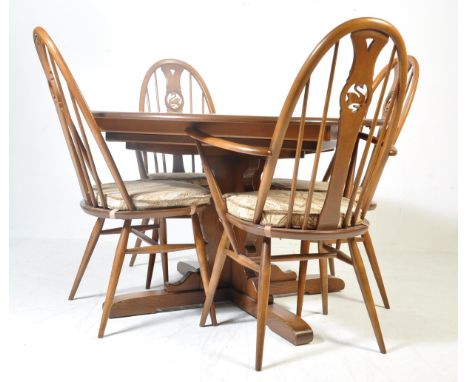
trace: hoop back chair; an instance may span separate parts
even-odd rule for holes
[[[139,100],[139,112],[196,113],[215,113],[215,107],[207,85],[197,70],[184,61],[176,59],[164,59],[156,62],[148,69],[142,82]],[[172,153],[172,172],[168,171],[168,166],[165,153],[159,154],[155,152],[151,153],[146,151],[136,150],[136,155],[140,178],[156,180],[166,179],[173,180],[180,180],[207,186],[206,178],[203,172],[195,173],[195,155],[191,154],[191,172],[186,172],[182,155]],[[167,242],[167,222],[163,219],[154,223],[159,225],[158,231],[153,233],[153,237],[158,238],[162,244]],[[146,289],[150,288],[155,260],[155,255],[151,254],[149,260],[146,284]],[[161,257],[164,282],[168,282],[168,263],[167,254],[163,253]],[[130,266],[134,265],[137,255],[133,254],[130,261]],[[149,171],[151,161],[154,163],[154,172]],[[138,238],[134,246],[138,247],[142,242]],[[150,222],[144,219],[141,225],[146,225]]]
[[[406,90],[408,61],[404,41],[395,27],[383,20],[372,18],[358,18],[343,23],[330,32],[313,50],[298,73],[281,110],[269,147],[258,147],[240,144],[218,137],[212,137],[194,127],[188,128],[188,132],[196,141],[216,208],[225,232],[220,241],[200,322],[204,326],[226,257],[258,273],[256,369],[261,371],[269,290],[271,262],[300,260],[298,287],[297,314],[301,315],[304,294],[307,260],[319,259],[322,291],[322,307],[325,314],[328,310],[327,258],[336,256],[337,249],[326,243],[330,241],[345,240],[350,244],[352,261],[374,332],[381,352],[386,352],[381,330],[364,266],[355,240],[367,231],[369,224],[366,218],[374,191],[390,149],[396,138]],[[222,195],[210,167],[209,158],[205,155],[202,143],[249,155],[264,157],[265,163],[258,191]],[[326,62],[331,61],[324,88],[325,98],[320,102],[321,118],[316,150],[312,164],[308,191],[297,190],[297,182],[305,130],[309,127],[307,121],[308,99],[318,91],[311,88],[318,65]],[[300,115],[300,126],[295,132],[296,149],[290,190],[271,190],[273,177],[292,115],[298,107]],[[314,184],[320,180],[318,171],[329,111],[334,104],[339,112],[335,159],[331,170],[328,190],[314,193]],[[374,94],[373,87],[375,67],[379,58],[390,64],[397,58],[397,82],[384,120],[378,119],[389,91],[388,82],[391,66],[387,70],[381,91]],[[346,187],[358,136],[373,100],[374,110],[370,117],[368,137],[356,163],[348,191]],[[301,240],[300,254],[271,255],[271,237]],[[259,257],[248,257],[236,234],[238,230],[262,237],[262,249]],[[343,54],[345,66],[337,65],[339,48],[351,44],[351,54]],[[334,77],[340,78],[335,68],[343,68],[342,73],[350,72],[337,84]],[[317,243],[318,253],[309,252],[309,242]],[[371,144],[375,132],[378,138],[377,144]]]
[[[60,52],[51,38],[43,28],[38,27],[33,30],[33,38],[38,55],[48,83],[50,91],[79,183],[83,199],[80,205],[85,212],[97,218],[72,288],[69,299],[73,299],[100,234],[120,234],[115,255],[105,300],[98,337],[103,337],[109,316],[125,254],[170,252],[187,249],[196,249],[200,264],[202,277],[206,286],[208,281],[208,268],[203,239],[197,214],[209,203],[210,196],[203,187],[183,182],[176,183],[169,181],[154,182],[150,181],[123,181],[115,162],[98,126],[77,84]],[[195,244],[170,244],[160,245],[142,232],[151,227],[131,224],[133,219],[156,218],[165,218],[175,216],[187,216],[192,218]],[[114,182],[105,184],[101,182],[101,175],[97,170],[91,148],[90,134],[96,144]],[[127,248],[127,243],[130,232],[141,238],[150,245],[134,248]],[[102,230],[105,219],[116,219],[123,220],[122,228]]]
[[[209,90],[201,75],[190,65],[182,60],[174,59],[165,59],[156,62],[149,68],[143,80],[140,91],[139,112],[192,113],[200,114],[215,113],[215,107]],[[206,185],[205,174],[195,172],[195,155],[191,155],[191,172],[186,172],[182,155],[173,154],[172,173],[167,170],[166,154],[162,153],[161,158],[162,166],[160,165],[157,154],[153,153],[155,173],[149,173],[149,167],[148,152],[138,150],[136,154],[141,178],[165,179],[169,178],[187,180]]]

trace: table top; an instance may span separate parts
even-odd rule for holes
[[[127,148],[158,152],[188,154],[196,153],[196,147],[194,142],[186,133],[186,127],[195,126],[206,133],[215,136],[228,138],[236,142],[263,147],[268,147],[278,118],[277,116],[258,116],[211,114],[180,114],[162,113],[94,111],[93,114],[99,127],[106,135],[107,141],[126,142]],[[306,118],[304,136],[304,152],[314,152],[319,130],[321,119],[317,118]],[[323,150],[332,149],[335,145],[338,128],[338,118],[329,118],[326,123]],[[287,151],[294,151],[300,122],[300,118],[293,117],[285,137],[284,149],[287,157]],[[219,154],[221,149],[209,148],[207,154]]]
[[[278,117],[274,116],[231,115],[215,114],[182,114],[138,112],[124,112],[94,111],[93,114],[98,124],[103,131],[110,132],[127,132],[156,134],[185,135],[185,128],[195,124],[208,133],[214,132],[217,136],[238,137],[270,138],[277,121]],[[304,139],[312,139],[316,138],[321,120],[320,118],[306,118],[306,131]],[[296,139],[300,121],[300,117],[292,117],[289,130],[286,139]],[[338,123],[338,118],[328,118],[326,125],[326,132],[330,133]]]

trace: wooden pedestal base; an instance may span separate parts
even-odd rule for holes
[[[186,263],[178,263],[178,270],[185,273],[181,280],[175,283],[169,284],[162,290],[153,290],[116,296],[110,312],[110,318],[116,318],[155,313],[165,311],[199,307],[203,304],[205,298],[198,270],[194,264]],[[268,327],[274,332],[295,345],[301,345],[311,342],[313,338],[312,328],[301,318],[274,302],[273,296],[288,295],[295,294],[297,289],[297,282],[294,272],[285,272],[286,276],[280,275],[281,271],[277,270],[279,280],[272,280],[270,290],[271,294],[270,298],[267,322]],[[247,280],[244,291],[239,291],[231,287],[220,287],[215,296],[215,302],[230,301],[251,315],[255,317],[257,312],[256,297],[257,277],[252,277]],[[307,278],[306,290],[307,294],[320,294],[320,284],[319,275],[312,275]],[[344,281],[334,276],[329,276],[329,292],[337,292],[344,288]],[[290,279],[293,274],[295,279]]]

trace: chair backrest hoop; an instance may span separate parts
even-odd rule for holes
[[[91,132],[118,189],[121,194],[127,209],[132,210],[136,209],[129,195],[108,147],[96,122],[76,82],[60,52],[52,39],[42,27],[36,27],[33,32],[33,38],[38,55],[45,74],[54,103],[78,179],[85,202],[94,207],[107,207],[101,183],[88,142],[85,123]],[[96,189],[101,202],[99,206],[95,196]],[[64,80],[63,86],[60,77]],[[68,89],[68,94],[64,92]]]
[[[419,65],[417,59],[413,56],[408,55],[408,69],[406,93],[402,112],[398,124],[397,134],[393,143],[395,145],[408,115],[410,109],[415,95],[419,78]],[[394,77],[393,83],[384,104],[382,111],[382,119],[385,117],[391,104],[391,98],[398,84],[398,73]],[[374,93],[382,83],[388,73],[389,65],[386,65],[377,75],[374,80],[372,88]],[[330,162],[323,178],[323,181],[328,182],[330,177],[330,173],[334,162],[334,155]],[[391,64],[391,70],[398,70],[397,61],[396,58]],[[362,134],[358,139],[365,139],[368,134]],[[377,138],[371,142],[373,143],[377,143]],[[372,200],[373,192],[370,196],[370,200]],[[375,184],[379,183],[377,177]],[[351,168],[351,172],[355,169]]]
[[[148,69],[145,75],[140,89],[139,108],[140,113],[148,111],[155,112],[180,113],[193,113],[194,107],[193,92],[195,87],[192,83],[196,83],[201,93],[201,113],[215,113],[215,107],[207,85],[197,70],[187,63],[178,59],[164,59],[156,62]],[[142,152],[137,152],[137,159],[141,177],[148,177],[148,153]],[[166,161],[166,155],[162,153],[162,165],[159,164],[157,154],[153,153],[155,172],[168,172]],[[185,172],[182,155],[173,154],[173,172]],[[189,88],[185,98],[181,83],[181,77],[185,71],[189,77]],[[165,93],[161,95],[159,87],[163,85],[158,83],[158,72],[162,72],[165,82]],[[149,96],[149,89],[153,80],[154,82],[155,99],[151,100]],[[195,172],[195,158],[192,154],[192,172]]]
[[[336,229],[341,223],[340,207],[358,135],[372,99],[375,64],[384,46],[390,41],[394,43],[389,63],[397,58],[398,72],[397,81],[388,116],[382,123],[378,145],[378,149],[373,151],[369,163],[372,168],[370,172],[359,166],[355,178],[365,183],[362,190],[360,199],[356,202],[356,196],[359,184],[354,184],[349,205],[351,209],[342,223],[348,225],[364,217],[361,211],[363,200],[367,200],[366,194],[369,183],[384,164],[384,160],[397,135],[397,126],[402,110],[406,88],[408,63],[405,44],[400,34],[394,26],[384,20],[372,18],[359,18],[345,22],[334,29],[319,43],[306,60],[295,80],[284,103],[271,140],[270,149],[272,155],[266,161],[258,193],[253,222],[260,223],[276,165],[292,115],[304,90],[309,90],[309,83],[312,73],[326,53],[333,50],[333,58],[317,148],[305,209],[302,229],[306,228],[313,197],[313,191],[316,179],[316,169],[319,161],[324,129],[328,112],[328,103],[333,82],[336,59],[340,40],[349,35],[353,44],[353,60],[348,78],[340,94],[340,109],[337,144],[334,162],[331,171],[328,191],[318,220],[317,229]],[[297,174],[293,174],[288,216],[292,213],[295,197],[295,186],[297,182]],[[377,110],[383,105],[383,96],[390,71],[390,67],[386,74],[385,86],[378,101]],[[371,137],[369,137],[364,152],[368,154]],[[298,149],[300,151],[301,132],[299,128]],[[374,129],[377,123],[377,112],[372,123]],[[304,94],[303,110],[307,107]],[[361,178],[365,173],[368,178]],[[301,158],[296,155],[296,161]],[[304,111],[301,118],[305,118]]]
[[[405,122],[411,108],[416,91],[419,79],[419,63],[415,57],[409,55],[408,58],[407,86],[404,98],[404,102],[397,126],[397,129],[393,143],[394,146],[400,135]],[[363,203],[363,211],[366,212],[370,206],[385,165],[385,164],[390,154],[389,152],[386,157],[382,159],[382,164],[379,170],[373,177],[372,184],[370,184],[366,199]],[[391,99],[397,85],[396,76],[390,92],[384,107],[385,114],[392,100]],[[383,80],[385,67],[377,76],[375,81],[376,87]],[[397,62],[395,59],[392,65],[392,69],[397,68]]]

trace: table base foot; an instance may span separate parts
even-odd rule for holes
[[[172,293],[165,290],[151,290],[148,291],[126,294],[115,297],[110,313],[110,318],[116,318],[133,316],[138,315],[151,314],[166,311],[185,309],[192,307],[201,307],[205,299],[205,294],[203,290],[196,290],[181,292],[176,292]],[[215,296],[215,302],[230,300],[230,289],[226,288],[217,289]]]
[[[268,305],[267,326],[274,332],[296,346],[306,344],[313,340],[313,332],[311,327],[301,318],[289,311],[285,308],[277,304],[272,303]],[[252,316],[256,317],[257,313],[257,304],[255,300],[248,296],[232,289],[232,302]]]

